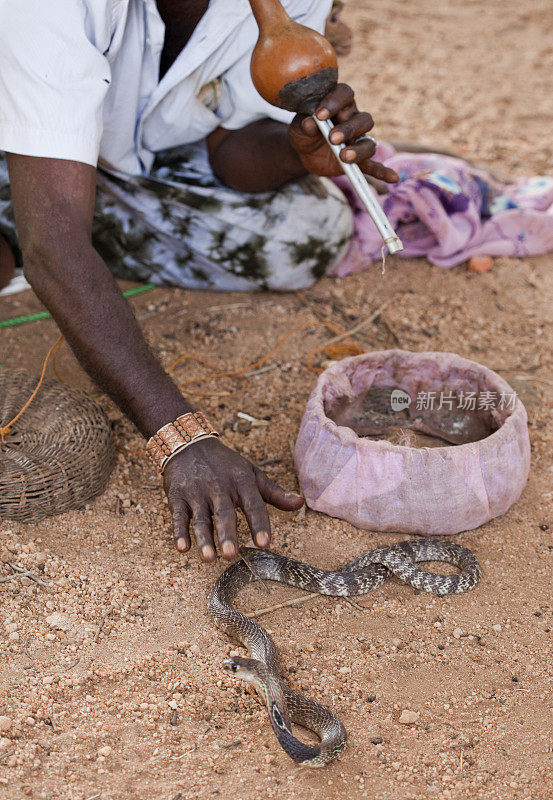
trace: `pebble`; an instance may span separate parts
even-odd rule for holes
[[[401,724],[408,725],[416,723],[418,721],[420,712],[404,709],[401,713],[398,722]]]
[[[70,619],[65,615],[58,612],[54,612],[54,613],[46,617],[46,622],[50,627],[57,628],[61,630],[66,631],[71,627]]]
[[[107,757],[112,753],[112,749],[110,745],[106,745],[98,749],[98,756]]]
[[[492,627],[493,630],[497,632],[501,632],[502,631],[502,627],[501,624],[494,624]]]
[[[473,256],[469,261],[468,269],[472,272],[479,273],[484,273],[492,269],[493,265],[493,258],[489,256]]]
[[[456,639],[460,639],[463,633],[463,630],[460,628],[458,627],[453,630],[453,637]]]
[[[12,721],[10,717],[6,715],[1,715],[0,718],[0,731],[5,732],[10,730],[12,723]]]

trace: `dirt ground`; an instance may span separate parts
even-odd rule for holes
[[[241,366],[260,357],[297,322],[324,319],[349,329],[389,299],[387,309],[356,339],[362,347],[450,350],[485,363],[510,380],[528,406],[533,455],[530,479],[522,498],[504,517],[454,539],[475,550],[485,573],[475,592],[439,599],[391,582],[365,599],[364,613],[339,600],[319,599],[263,617],[280,648],[287,676],[294,686],[334,707],[350,734],[348,750],[336,764],[319,772],[296,768],[278,747],[264,711],[244,687],[232,681],[219,666],[232,647],[206,616],[206,595],[223,565],[207,566],[172,549],[168,507],[143,453],[143,441],[107,400],[91,388],[117,423],[118,461],[107,492],[82,509],[32,525],[1,524],[0,556],[40,575],[48,589],[24,579],[0,583],[0,798],[207,800],[213,797],[259,800],[265,798],[405,800],[487,798],[553,799],[552,749],[553,525],[551,398],[553,383],[553,274],[550,256],[525,260],[498,258],[491,273],[473,276],[464,265],[446,272],[421,260],[389,260],[384,276],[378,266],[344,281],[326,279],[304,294],[221,295],[158,289],[131,301],[145,332],[166,366],[186,351],[222,366]],[[376,135],[457,149],[480,162],[514,174],[552,172],[553,8],[548,0],[450,0],[445,4],[430,0],[358,0],[346,10],[357,40],[341,71],[377,120]],[[321,328],[291,337],[272,362],[275,367],[252,378],[243,393],[199,402],[224,431],[225,440],[266,469],[290,489],[296,486],[290,451],[315,376],[305,366],[307,354],[329,336]],[[311,511],[295,517],[273,511],[274,549],[322,566],[335,566],[372,547],[404,537],[364,532]],[[1,364],[38,372],[44,355],[59,333],[51,320],[2,331]],[[31,292],[0,299],[0,319],[41,308]],[[253,588],[240,601],[246,610],[264,606],[298,593],[276,588],[271,597]],[[64,345],[58,367],[68,383],[91,387]],[[236,417],[238,410],[269,421],[269,426],[251,427]],[[420,713],[412,726],[397,722],[404,709]],[[214,390],[226,393],[234,384],[222,382]]]

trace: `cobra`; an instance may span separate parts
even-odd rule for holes
[[[223,667],[236,677],[249,681],[266,705],[272,727],[281,746],[295,762],[307,767],[323,767],[335,759],[345,750],[347,735],[344,726],[330,709],[294,691],[280,678],[278,650],[270,635],[256,622],[234,608],[233,602],[241,588],[257,578],[286,584],[304,590],[332,596],[352,597],[364,594],[380,586],[385,579],[393,575],[419,590],[440,595],[460,593],[474,588],[481,576],[481,569],[475,555],[466,548],[448,541],[423,538],[405,541],[395,545],[369,550],[337,571],[326,571],[271,552],[248,548],[243,550],[244,560],[235,562],[218,579],[208,601],[208,610],[217,626],[248,649],[250,658],[233,657],[224,661]],[[427,561],[442,562],[454,565],[460,571],[450,575],[441,575],[423,570],[416,564]],[[321,741],[316,745],[308,745],[298,739],[292,731],[292,722],[313,731]]]

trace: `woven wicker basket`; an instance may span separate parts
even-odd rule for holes
[[[29,522],[79,507],[105,489],[115,460],[114,442],[109,422],[102,408],[83,392],[53,379],[44,380],[37,395],[0,445],[0,518]],[[38,380],[23,370],[0,370],[0,426],[4,426],[14,418],[31,394]]]

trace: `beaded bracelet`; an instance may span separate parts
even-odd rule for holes
[[[218,432],[214,429],[201,412],[189,412],[179,417],[173,422],[166,424],[151,437],[146,446],[146,452],[158,470],[162,473],[168,461],[191,444],[202,439],[220,436]]]

